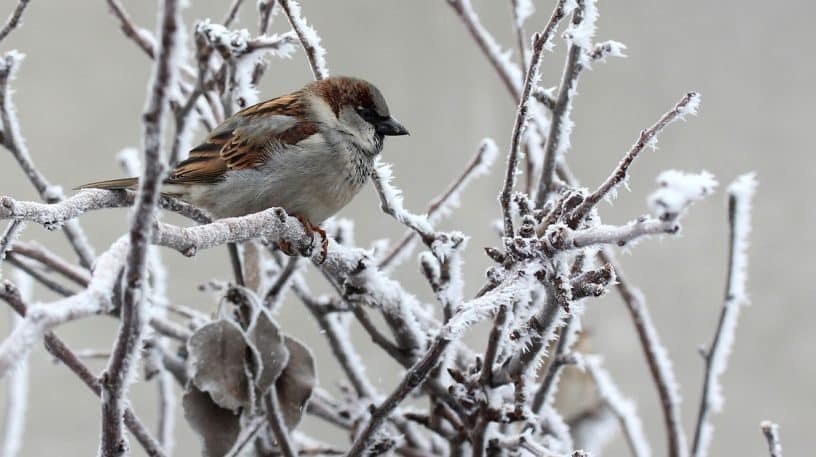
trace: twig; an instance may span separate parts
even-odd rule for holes
[[[609,406],[620,422],[622,430],[632,454],[636,457],[647,457],[652,454],[641,421],[636,412],[635,406],[632,401],[623,397],[608,373],[601,365],[600,356],[585,356],[582,364],[595,383],[598,394],[605,403]]]
[[[518,66],[512,62],[495,39],[483,25],[473,8],[470,0],[449,0],[448,3],[463,21],[471,35],[497,72],[505,86],[516,102],[520,102],[522,90],[522,74]],[[563,8],[564,0],[559,0],[558,5]]]
[[[609,264],[614,268],[617,281],[616,288],[623,299],[629,311],[638,334],[641,345],[660,398],[668,439],[668,456],[673,457],[681,457],[687,455],[687,446],[680,413],[680,399],[677,390],[677,382],[666,349],[661,343],[642,294],[630,285],[610,250],[602,249],[598,254],[602,262]]]
[[[36,167],[33,162],[19,128],[19,123],[12,104],[9,82],[14,76],[23,55],[11,50],[0,59],[0,122],[2,126],[0,133],[0,142],[12,155],[18,163],[43,200],[48,203],[57,203],[64,199],[61,187],[52,185]],[[89,268],[93,262],[95,256],[93,250],[78,223],[70,222],[63,225],[63,230],[84,267]]]
[[[7,261],[11,264],[50,290],[65,297],[74,295],[76,292],[64,286],[58,282],[52,279],[46,274],[41,271],[29,261],[19,258],[12,253],[8,257]]]
[[[688,92],[671,110],[666,113],[652,126],[641,131],[640,136],[617,166],[610,176],[576,208],[570,219],[574,224],[583,219],[596,204],[616,188],[620,183],[625,181],[628,175],[628,169],[639,154],[647,145],[654,146],[657,136],[667,126],[675,120],[682,119],[688,114],[696,114],[696,109],[699,104],[700,96],[695,92]]]
[[[756,186],[753,174],[746,174],[737,179],[729,188],[728,215],[730,230],[728,267],[724,301],[719,320],[710,348],[702,353],[705,361],[705,372],[702,392],[692,449],[692,457],[704,457],[711,439],[712,425],[707,421],[711,412],[720,412],[724,400],[719,379],[726,369],[729,355],[734,341],[737,322],[741,306],[747,302],[746,284],[747,280],[747,258],[748,236],[751,228],[750,213],[751,200]]]
[[[122,31],[125,35],[136,43],[140,49],[146,53],[152,60],[155,53],[153,39],[149,32],[134,25],[128,13],[124,9],[119,0],[106,0],[112,13],[119,20]]]
[[[424,356],[420,359],[410,368],[397,387],[381,404],[372,411],[370,420],[363,431],[356,437],[346,457],[359,457],[364,454],[372,443],[375,433],[391,413],[425,378],[428,374],[437,364],[451,340],[443,337],[437,337]]]
[[[575,94],[579,76],[585,66],[582,60],[583,44],[574,39],[569,47],[559,87],[552,110],[552,118],[544,152],[544,162],[538,189],[535,199],[536,207],[542,207],[549,193],[554,190],[554,179],[557,158],[565,153],[570,143],[569,137],[572,127],[572,122],[569,118],[572,107],[572,98]],[[585,20],[593,20],[587,17],[587,5],[593,4],[594,0],[577,0],[578,5],[573,12],[571,30],[579,29]]]
[[[555,350],[548,365],[542,382],[535,394],[531,407],[532,411],[537,414],[541,411],[543,407],[549,404],[556,390],[562,369],[567,363],[566,357],[575,339],[573,334],[575,325],[577,326],[575,316],[570,316],[565,319],[564,325],[561,329],[558,342]]]
[[[14,370],[9,377],[7,388],[7,396],[4,421],[2,457],[14,457],[18,455],[22,446],[25,428],[26,411],[28,406],[29,374],[28,360],[26,357]],[[23,275],[18,275],[18,285],[17,294],[22,302],[30,299],[32,288],[31,279]],[[22,321],[22,317],[13,310],[9,309],[11,321],[15,327]]]
[[[779,436],[779,426],[775,423],[766,420],[761,423],[761,429],[768,443],[769,451],[771,457],[782,457],[782,448]]]
[[[234,0],[228,11],[227,15],[223,22],[224,27],[229,27],[232,23],[237,17],[240,8],[244,0]]]
[[[267,421],[278,446],[281,452],[284,457],[297,457],[298,453],[291,439],[284,423],[275,387],[273,385],[264,398],[266,406],[266,413]]]
[[[24,11],[29,4],[30,0],[19,0],[15,8],[0,31],[0,41],[6,38],[19,24],[21,20]]]
[[[319,80],[327,78],[330,75],[326,65],[325,56],[325,50],[320,44],[320,37],[311,25],[310,26],[302,15],[300,5],[294,0],[279,0],[280,5],[285,13],[292,28],[295,32],[306,54],[315,79]]]
[[[506,304],[501,304],[495,319],[493,327],[489,336],[487,347],[485,351],[484,360],[480,377],[480,384],[486,388],[490,387],[492,383],[493,368],[499,351],[499,347],[504,343],[503,339],[508,316],[508,308]]]
[[[139,354],[146,318],[145,278],[147,270],[147,255],[159,199],[159,190],[168,166],[162,154],[164,116],[170,91],[174,84],[177,72],[177,65],[174,59],[178,41],[177,32],[180,27],[180,6],[177,0],[163,0],[158,28],[160,39],[145,111],[143,115],[144,133],[144,168],[135,204],[136,208],[131,221],[127,256],[125,268],[120,330],[110,359],[103,376],[102,430],[99,454],[103,457],[113,457],[127,454],[127,444],[124,438],[122,420],[126,402],[126,389]]]
[[[460,194],[474,178],[486,174],[493,163],[497,154],[497,147],[494,141],[488,138],[483,140],[473,158],[459,176],[449,185],[447,189],[430,203],[426,211],[427,218],[432,223],[436,223],[442,216],[447,214],[452,206],[458,203]],[[417,234],[412,230],[407,232],[395,246],[379,263],[378,268],[385,269],[393,266],[399,259],[403,258],[410,249]]]
[[[23,358],[24,358],[33,345],[49,330],[65,322],[102,313],[110,308],[110,297],[119,272],[123,264],[128,241],[124,236],[118,240],[102,255],[98,258],[94,272],[88,287],[78,294],[47,304],[34,306],[26,314],[26,318],[0,346],[0,379]]]
[[[21,220],[12,220],[7,226],[0,240],[0,262],[4,261],[8,251],[19,236],[24,226],[24,222]]]
[[[511,208],[511,197],[515,183],[518,164],[518,158],[528,117],[530,95],[534,85],[538,78],[538,73],[542,52],[550,41],[557,25],[564,14],[563,8],[564,2],[559,1],[549,21],[543,31],[533,36],[532,53],[520,95],[511,140],[505,179],[500,198],[503,215],[505,238],[514,236],[513,219]]]
[[[83,383],[95,394],[99,397],[102,393],[99,381],[95,374],[91,372],[73,352],[51,331],[44,331],[44,338],[46,350],[78,376]],[[140,420],[128,405],[125,410],[125,424],[141,444],[147,455],[154,457],[164,457],[165,453]],[[18,290],[13,284],[4,280],[0,285],[0,299],[5,301],[20,315],[29,318],[30,307],[22,300]],[[103,263],[106,253],[100,256],[100,267],[104,267]]]
[[[12,245],[11,252],[37,261],[46,267],[58,273],[64,277],[83,287],[86,287],[91,277],[87,270],[78,267],[68,262],[51,251],[44,247],[38,244],[21,241],[17,241]]]

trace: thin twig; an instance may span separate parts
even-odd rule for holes
[[[582,54],[584,50],[580,44],[574,41],[569,47],[559,87],[552,110],[552,117],[544,151],[544,162],[535,201],[536,207],[542,207],[550,192],[554,191],[554,182],[556,163],[557,158],[563,155],[569,145],[569,139],[572,123],[569,117],[572,106],[572,98],[576,92],[576,88],[580,74],[584,66],[582,62]],[[580,27],[585,18],[585,4],[595,0],[577,0],[578,6],[573,12],[572,27],[576,28]]]
[[[228,11],[227,15],[223,22],[224,27],[229,27],[235,19],[236,19],[241,6],[244,0],[234,0]]]
[[[770,457],[783,457],[781,442],[779,436],[779,426],[775,423],[766,420],[761,423],[761,429],[767,441],[769,449]]]
[[[691,453],[693,457],[704,457],[711,439],[712,427],[708,420],[709,415],[722,409],[723,398],[722,389],[719,383],[719,378],[725,371],[734,339],[740,307],[747,302],[746,286],[747,276],[747,254],[748,236],[751,227],[750,214],[751,199],[756,185],[752,173],[739,178],[729,187],[728,216],[730,230],[728,268],[724,300],[717,327],[710,348],[702,353],[705,363],[705,371],[700,404]]]
[[[9,51],[0,60],[0,123],[2,127],[0,131],[0,142],[13,156],[39,194],[42,200],[48,203],[57,203],[64,199],[62,188],[51,184],[34,164],[20,130],[19,123],[12,103],[9,82],[13,77],[23,56],[15,51]],[[61,227],[84,267],[90,268],[94,260],[93,250],[79,224],[75,222],[70,222]]]
[[[23,13],[25,9],[29,4],[30,0],[19,0],[15,8],[0,31],[0,42],[7,37],[20,23]]]
[[[700,98],[699,94],[695,92],[689,92],[669,111],[662,116],[654,125],[641,131],[638,139],[626,154],[609,177],[577,207],[571,217],[571,221],[575,224],[584,218],[597,203],[615,189],[620,183],[625,181],[628,176],[628,170],[630,166],[644,148],[648,145],[654,146],[658,134],[667,126],[675,120],[682,119],[688,114],[694,114]]]
[[[370,420],[363,431],[356,437],[346,457],[359,457],[364,454],[371,445],[376,432],[391,413],[426,377],[437,364],[451,340],[443,337],[437,337],[424,355],[410,368],[397,387],[383,402],[372,411]]]
[[[95,374],[88,369],[77,355],[67,347],[63,341],[50,331],[44,331],[44,338],[46,350],[78,376],[83,383],[95,394],[99,397],[102,393],[99,381]],[[166,455],[156,440],[152,436],[142,422],[133,412],[129,405],[125,408],[125,424],[142,446],[148,456],[155,457],[162,457]],[[0,298],[8,303],[19,315],[26,317],[30,308],[21,298],[18,290],[11,282],[3,281],[0,285]]]
[[[325,51],[320,44],[320,38],[314,28],[309,25],[303,17],[301,13],[301,6],[294,0],[278,0],[292,28],[295,32],[306,54],[315,79],[320,80],[327,78],[329,75],[325,60]]]
[[[515,183],[519,157],[524,131],[527,123],[531,92],[537,79],[542,53],[551,38],[558,23],[563,15],[563,2],[559,2],[550,19],[543,31],[533,36],[532,53],[520,95],[512,134],[504,184],[500,196],[500,201],[503,213],[504,233],[505,238],[514,236],[513,219],[511,208],[511,197]]]
[[[651,316],[640,291],[631,286],[624,275],[621,268],[609,249],[601,249],[598,254],[602,262],[611,265],[614,269],[617,282],[616,287],[629,311],[636,329],[645,356],[659,395],[668,439],[668,456],[673,457],[681,457],[687,455],[688,450],[682,424],[680,409],[680,400],[677,391],[677,381],[669,361],[666,349],[660,341],[659,336],[652,322]]]
[[[493,139],[485,139],[481,143],[474,157],[466,166],[462,173],[449,185],[447,189],[430,203],[426,211],[427,218],[432,223],[436,223],[443,215],[447,214],[450,207],[458,203],[458,196],[474,178],[486,174],[493,163],[497,154],[497,147]],[[415,231],[409,230],[394,247],[379,263],[378,268],[385,269],[391,267],[408,253],[417,235]]]
[[[278,446],[281,452],[284,457],[297,457],[298,453],[289,436],[289,433],[284,423],[280,405],[277,396],[276,388],[273,385],[264,398],[266,409],[266,413],[267,421]]]

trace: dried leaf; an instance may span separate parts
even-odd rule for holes
[[[288,363],[276,382],[276,391],[286,427],[292,431],[299,423],[306,405],[316,384],[316,372],[314,360],[311,351],[304,345],[292,337],[285,336],[285,343],[290,355]]]
[[[266,310],[260,309],[248,330],[250,342],[259,358],[259,372],[256,376],[255,383],[263,394],[268,390],[281,374],[289,360],[289,353],[279,329]]]
[[[190,382],[182,399],[185,418],[200,438],[203,448],[202,456],[207,457],[222,457],[229,451],[237,439],[241,429],[240,422],[240,416],[227,409],[219,407],[206,392],[199,390]]]
[[[192,336],[188,342],[188,349],[192,370],[192,381],[199,390],[209,393],[215,403],[223,408],[235,411],[249,403],[248,380],[244,370],[244,362],[248,348],[243,332],[235,323],[222,319],[208,324],[198,329]]]

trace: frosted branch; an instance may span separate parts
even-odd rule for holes
[[[539,77],[538,73],[541,60],[542,53],[549,43],[557,24],[564,15],[563,2],[559,2],[550,19],[543,31],[534,35],[532,42],[532,53],[519,98],[519,103],[512,133],[504,186],[500,195],[500,200],[503,213],[504,237],[510,237],[514,236],[513,221],[510,199],[515,183],[521,145],[523,140],[523,134],[527,124],[531,93]]]
[[[491,139],[487,138],[482,141],[473,159],[466,166],[462,173],[449,185],[447,189],[430,203],[426,211],[426,217],[431,224],[438,222],[441,218],[449,214],[459,203],[461,194],[473,179],[487,174],[494,162],[498,151],[495,142]],[[409,253],[418,232],[408,231],[389,253],[384,256],[379,265],[380,269],[392,268]]]
[[[684,119],[687,114],[696,114],[696,110],[700,100],[700,95],[695,92],[688,92],[671,110],[666,113],[653,125],[646,129],[642,130],[637,140],[623,158],[612,173],[596,190],[591,193],[575,211],[572,220],[577,221],[582,220],[599,201],[611,194],[620,183],[625,183],[628,176],[628,169],[643,149],[647,146],[655,147],[657,135],[671,123],[679,119]]]
[[[730,229],[730,243],[727,280],[724,301],[717,327],[710,348],[702,353],[705,361],[705,372],[701,399],[692,449],[692,457],[703,457],[707,455],[713,429],[708,419],[711,412],[721,412],[724,401],[720,378],[727,368],[728,359],[733,346],[740,309],[748,300],[746,290],[748,261],[747,257],[748,237],[751,230],[751,202],[756,186],[755,176],[752,172],[739,177],[728,187],[728,217]]]
[[[144,169],[140,181],[128,237],[129,241],[123,280],[123,292],[119,333],[103,377],[102,431],[99,454],[103,457],[113,457],[125,455],[128,451],[123,422],[128,387],[140,356],[147,318],[146,281],[149,245],[157,213],[160,188],[167,170],[167,164],[162,152],[165,115],[170,92],[175,84],[179,65],[175,58],[180,44],[179,30],[183,27],[180,21],[180,6],[177,0],[165,0],[161,3],[158,27],[159,42],[148,92],[148,100],[143,116]]]
[[[98,397],[102,395],[100,382],[96,375],[87,368],[76,354],[68,348],[62,340],[49,330],[43,332],[45,347],[48,352],[72,371]],[[127,405],[124,415],[125,424],[143,448],[146,454],[151,457],[162,457],[166,455],[138,417],[133,412],[131,408]],[[30,308],[21,297],[19,290],[11,282],[3,281],[0,285],[0,298],[6,302],[21,316],[26,319],[22,323],[28,322],[30,316]],[[109,267],[104,259],[107,253],[99,257],[98,267]],[[124,257],[124,245],[120,254]],[[40,306],[36,306],[31,311],[35,311]]]
[[[299,40],[306,54],[314,76],[318,80],[327,78],[329,74],[325,59],[325,50],[320,44],[320,38],[315,29],[307,23],[306,19],[302,15],[301,8],[298,2],[294,0],[278,0]]]
[[[779,426],[775,423],[766,420],[761,423],[761,430],[767,441],[769,449],[769,453],[771,457],[782,457],[782,450],[781,441],[779,437]]]
[[[599,356],[590,355],[583,357],[583,366],[594,381],[599,396],[611,409],[618,419],[629,447],[633,455],[637,457],[647,457],[652,455],[641,420],[637,414],[635,404],[623,396],[609,374],[601,365],[601,360]]]
[[[24,56],[16,51],[9,51],[0,60],[0,143],[10,152],[44,201],[48,203],[55,203],[61,201],[64,197],[62,188],[51,184],[39,170],[35,167],[23,138],[11,99],[11,91],[8,83],[13,79],[18,67]],[[94,259],[93,250],[78,223],[71,222],[64,225],[63,230],[84,267],[89,268]]]

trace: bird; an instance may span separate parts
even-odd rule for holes
[[[323,258],[328,242],[319,225],[347,205],[365,184],[383,147],[384,137],[406,135],[409,131],[390,114],[389,108],[380,90],[371,83],[359,78],[339,76],[315,81],[294,92],[249,106],[226,119],[211,131],[203,142],[190,150],[187,158],[176,165],[161,186],[162,194],[187,202],[204,210],[215,219],[242,216],[277,206],[301,220],[308,232],[317,231],[323,236]],[[138,186],[138,177],[91,182],[77,189],[135,190]]]

